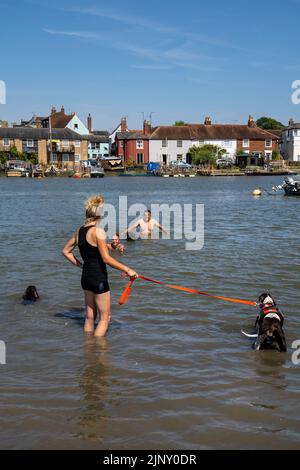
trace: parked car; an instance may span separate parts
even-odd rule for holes
[[[170,164],[171,166],[175,166],[181,169],[191,169],[192,167],[193,166],[189,164],[181,161],[171,161]]]
[[[221,159],[216,160],[217,167],[220,168],[228,168],[232,166],[234,161],[223,158],[219,158]]]

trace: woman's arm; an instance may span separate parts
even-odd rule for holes
[[[77,234],[78,233],[74,234],[68,242],[67,242],[62,251],[62,255],[66,257],[72,264],[78,267],[82,267],[82,263],[77,259],[73,253],[73,251],[77,245]]]
[[[116,260],[111,256],[110,256],[105,239],[97,237],[97,245],[102,258],[105,264],[107,264],[113,268],[121,271],[130,277],[136,277],[138,276],[136,272],[127,266],[121,263]]]

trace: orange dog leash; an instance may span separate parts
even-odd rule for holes
[[[257,306],[256,302],[228,297],[214,295],[201,291],[195,289],[191,289],[186,287],[165,283],[160,281],[148,278],[140,275],[137,279],[143,279],[142,280],[160,285],[173,289],[190,293],[199,295],[203,295],[208,297],[225,301],[230,302],[242,304],[246,305]],[[126,304],[131,294],[133,282],[136,280],[135,278],[131,278],[124,290],[119,302],[120,306]]]

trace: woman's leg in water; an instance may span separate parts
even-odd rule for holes
[[[97,307],[95,303],[95,295],[93,292],[84,290],[85,297],[86,311],[86,315],[84,327],[84,332],[87,333],[94,333],[94,324],[96,319],[97,313]]]
[[[103,294],[95,295],[95,300],[98,311],[100,315],[100,317],[98,325],[95,331],[95,337],[104,337],[106,334],[109,324],[111,316],[110,304],[111,302],[111,296],[110,291]]]

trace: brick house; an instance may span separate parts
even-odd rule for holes
[[[127,130],[126,118],[122,118],[121,125],[121,131],[116,133],[115,140],[115,153],[117,157],[122,159],[126,163],[133,163],[136,165],[144,165],[149,163],[149,142],[151,131],[150,124],[146,121],[144,121],[144,126],[143,130]]]
[[[189,124],[182,126],[158,126],[151,131],[149,153],[151,162],[159,162],[168,164],[172,161],[181,161],[190,163],[189,149],[193,146],[202,146],[208,144],[214,145],[226,150],[226,157],[235,161],[237,155],[241,153],[245,154],[244,161],[249,154],[249,163],[254,153],[257,158],[264,156],[271,159],[273,151],[278,149],[278,136],[257,127],[254,119],[250,116],[247,124],[243,125],[223,124],[213,124],[210,118],[206,116],[204,124]]]

